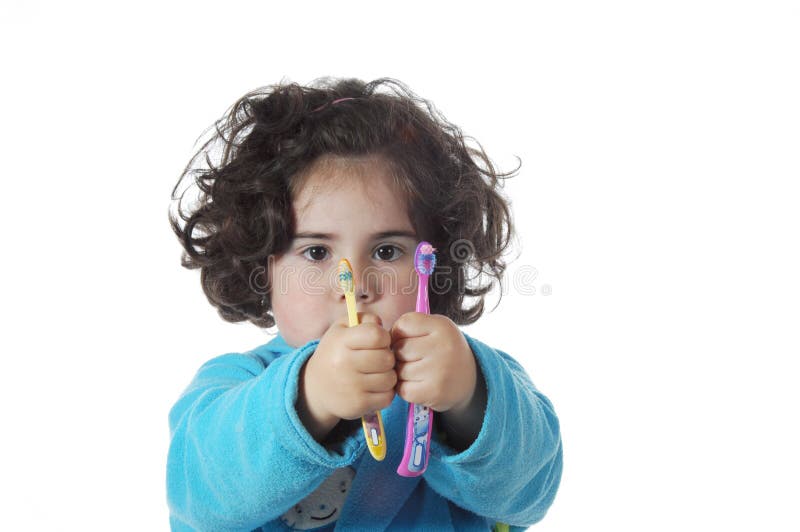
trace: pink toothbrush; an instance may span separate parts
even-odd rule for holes
[[[430,454],[430,446],[433,423],[433,411],[424,405],[414,404],[409,404],[403,458],[397,470],[398,474],[405,477],[415,477],[423,474],[426,470]],[[414,263],[418,276],[418,293],[416,307],[416,311],[421,313],[430,314],[428,295],[428,280],[434,269],[436,260],[433,247],[430,243],[423,241],[416,248],[414,259]]]

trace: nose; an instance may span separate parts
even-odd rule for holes
[[[369,293],[360,289],[358,285],[355,288],[355,294],[356,302],[361,303],[365,303],[370,301],[371,297]],[[345,301],[345,297],[344,293],[340,291],[339,300],[343,302]]]
[[[351,266],[353,270],[353,278],[355,298],[357,303],[368,304],[374,301],[376,297],[376,288],[374,285],[376,280],[374,275],[365,274],[365,269],[351,260]],[[345,297],[344,292],[339,290],[339,300],[344,303]]]

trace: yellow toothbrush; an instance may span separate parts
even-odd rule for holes
[[[385,457],[386,453],[386,441],[383,423],[380,410],[362,417],[362,426],[369,451],[374,458],[378,461],[382,461]],[[349,323],[349,327],[359,325],[355,299],[355,287],[353,279],[352,268],[347,259],[341,259],[339,263],[338,274],[339,283],[344,293],[347,307]]]

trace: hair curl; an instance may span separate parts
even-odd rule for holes
[[[475,322],[484,312],[484,298],[497,281],[501,284],[506,265],[504,254],[514,235],[509,204],[499,192],[503,179],[514,176],[520,167],[506,174],[498,173],[481,146],[469,147],[460,129],[447,121],[431,103],[419,97],[399,81],[385,77],[368,83],[355,79],[320,78],[307,87],[293,83],[262,87],[243,96],[213,125],[214,132],[189,161],[171,195],[177,214],[169,212],[170,225],[183,245],[182,266],[200,270],[203,291],[224,320],[235,322],[247,320],[264,329],[275,325],[269,297],[253,287],[253,272],[265,269],[269,255],[279,255],[288,249],[293,235],[292,199],[304,172],[323,155],[358,157],[375,154],[387,161],[406,195],[409,217],[418,235],[437,247],[436,286],[451,289],[431,291],[430,299],[431,312],[445,315],[461,326]],[[184,210],[184,195],[194,183],[198,189],[197,201]],[[188,187],[179,193],[180,186],[188,180]],[[197,167],[201,158],[206,167]],[[465,300],[475,298],[471,305]]]

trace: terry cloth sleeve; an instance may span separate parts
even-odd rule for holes
[[[522,530],[542,519],[554,499],[560,480],[562,469],[562,453],[559,423],[550,401],[536,389],[524,369],[508,354],[490,347],[464,334],[482,371],[487,389],[487,405],[482,427],[473,444],[462,452],[458,453],[435,438],[431,445],[431,459],[425,475],[426,482],[440,494],[462,508],[495,521],[510,524],[512,530]]]
[[[226,530],[251,530],[277,518],[309,494],[338,468],[352,464],[363,449],[354,439],[346,440],[338,448],[328,449],[316,442],[306,430],[296,413],[295,407],[300,369],[313,352],[318,342],[314,341],[282,356],[271,355],[264,358],[252,353],[222,355],[203,365],[188,388],[173,407],[169,417],[171,436],[167,467],[167,487],[172,529]]]

